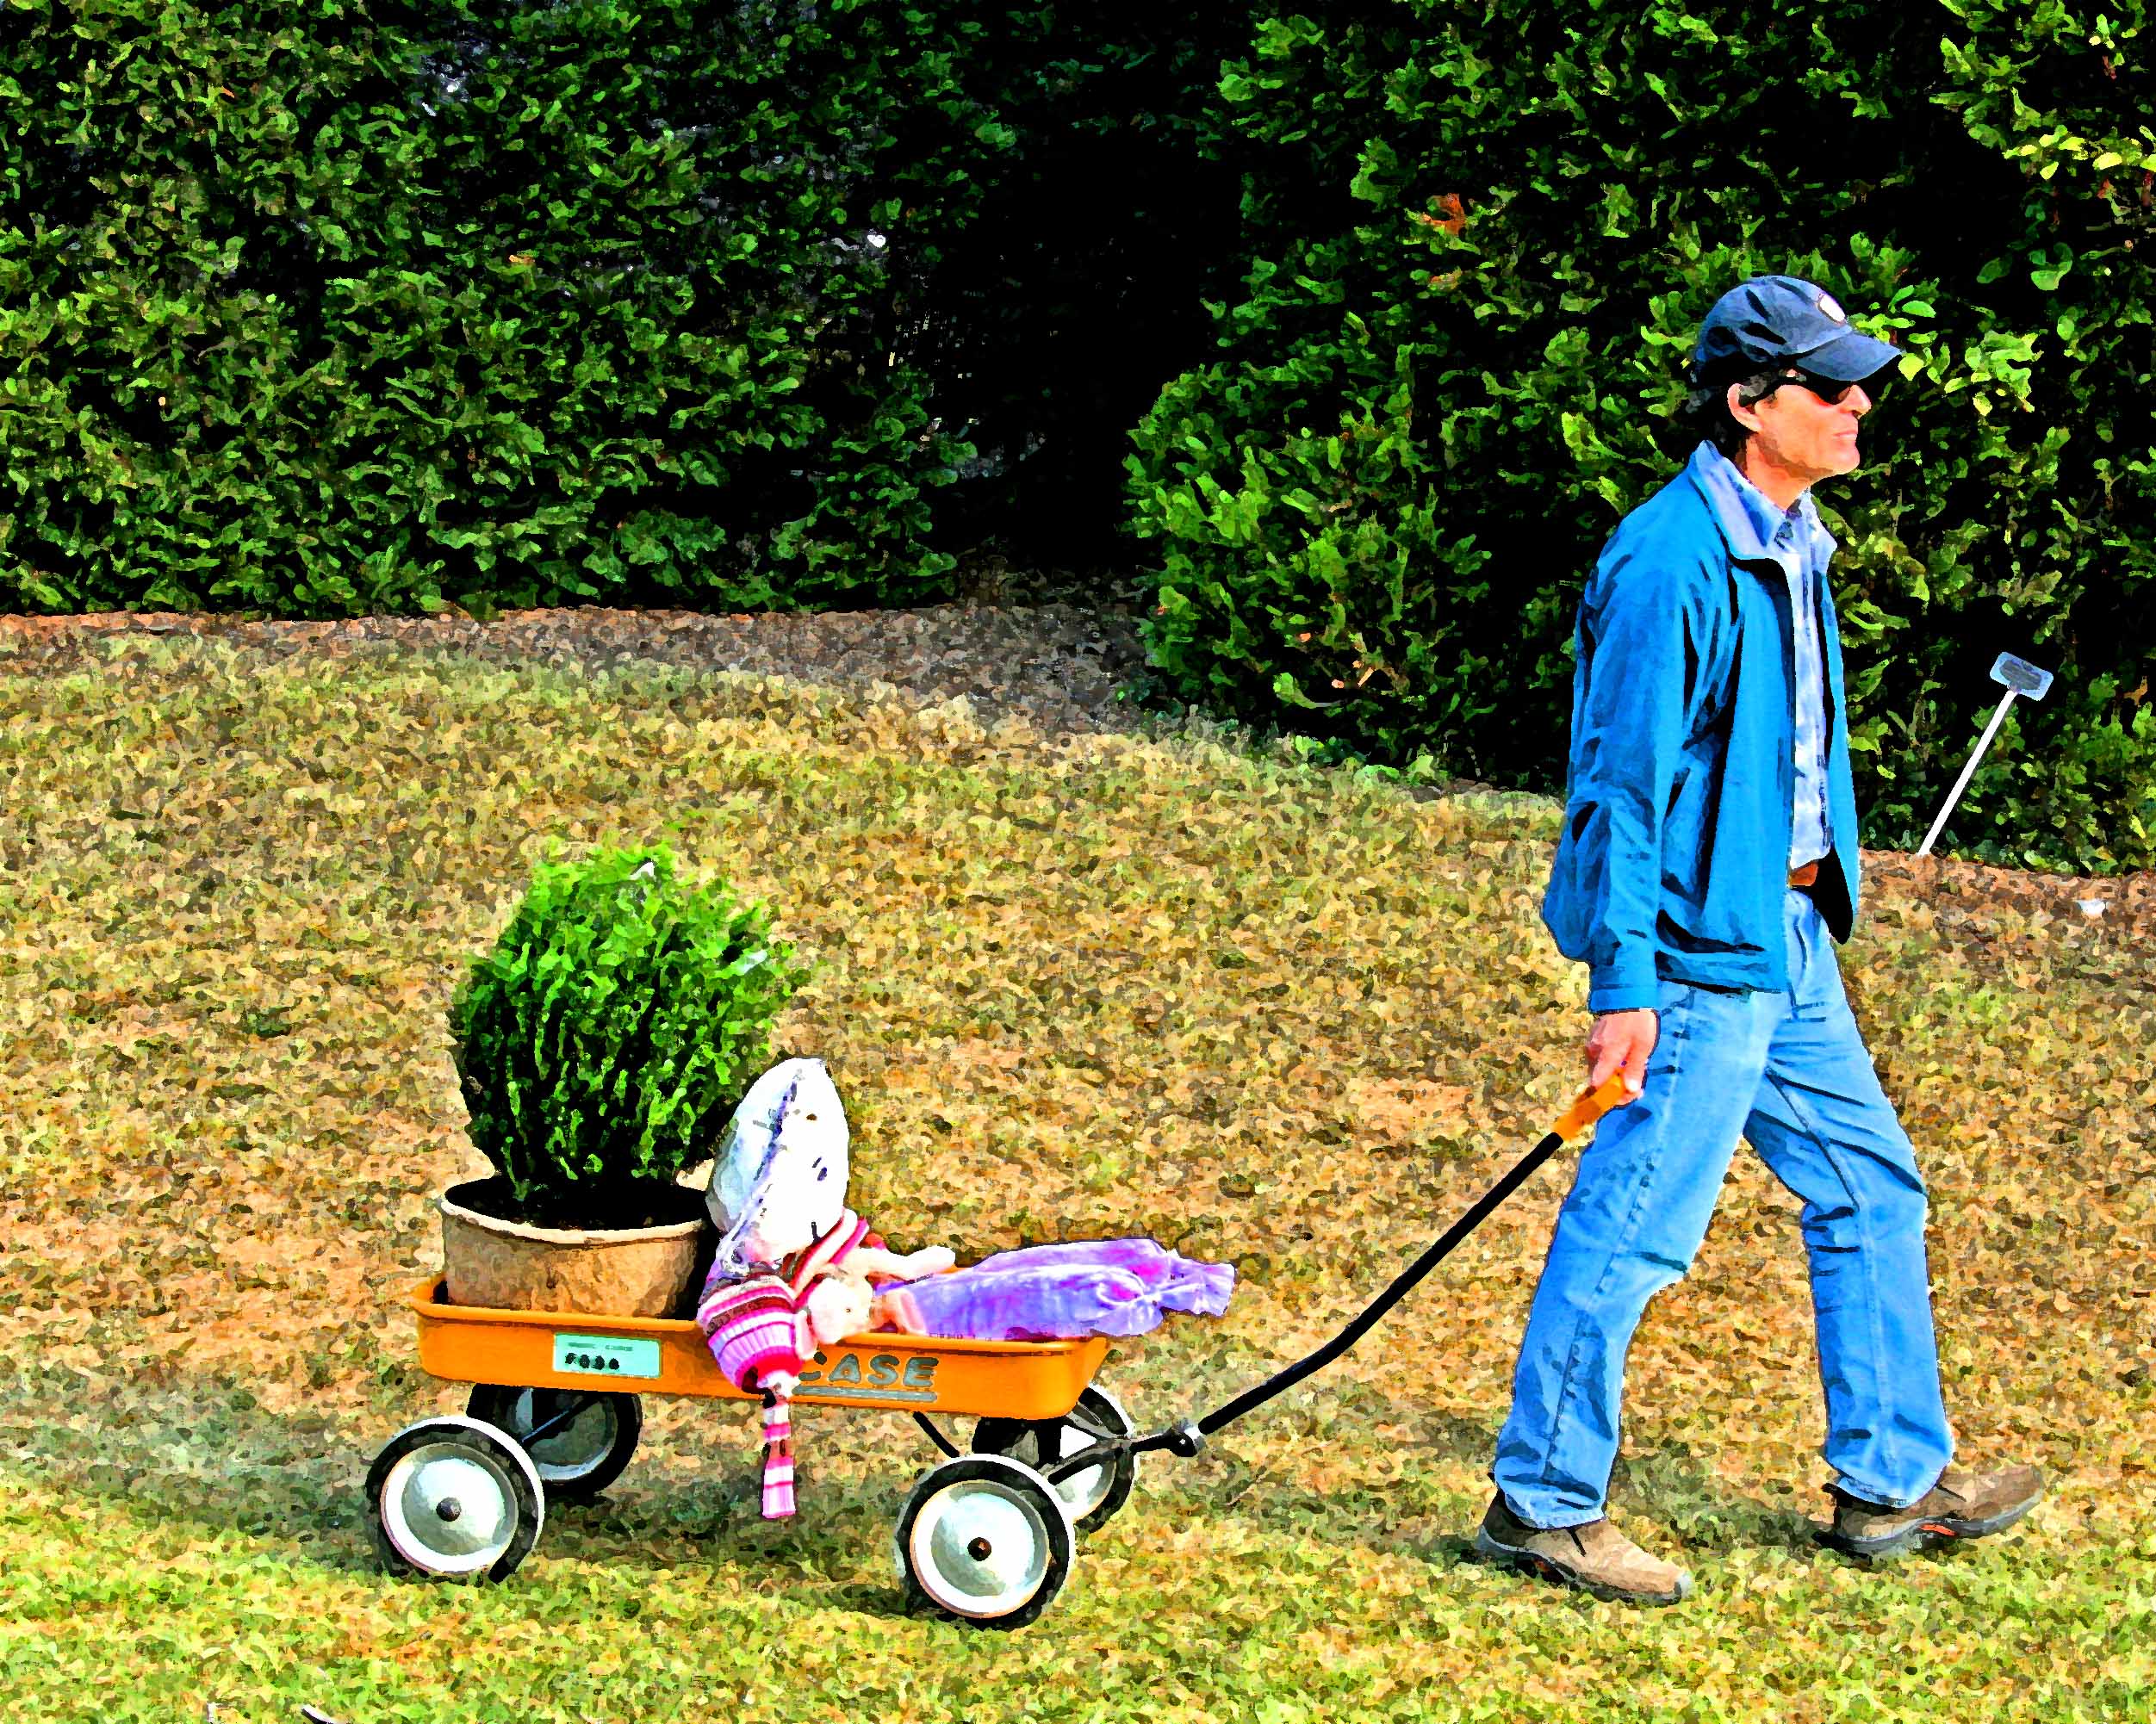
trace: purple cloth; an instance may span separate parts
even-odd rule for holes
[[[1219,1316],[1227,1306],[1234,1282],[1233,1267],[1187,1259],[1147,1238],[1062,1243],[999,1253],[977,1264],[885,1289],[880,1296],[886,1315],[906,1331],[956,1339],[1031,1340],[1141,1334],[1157,1326],[1169,1311]]]

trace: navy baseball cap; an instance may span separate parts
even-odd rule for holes
[[[1749,279],[1718,298],[1701,324],[1693,360],[1694,380],[1733,361],[1763,369],[1783,364],[1838,382],[1859,383],[1875,377],[1903,357],[1897,348],[1854,329],[1836,299],[1817,285],[1790,276],[1764,276]]]

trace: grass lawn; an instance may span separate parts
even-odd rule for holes
[[[800,1517],[761,1522],[750,1419],[724,1404],[648,1402],[644,1449],[599,1504],[556,1511],[525,1567],[495,1589],[397,1583],[376,1570],[359,1485],[388,1434],[464,1396],[418,1372],[402,1294],[439,1260],[432,1194],[475,1172],[444,1025],[457,977],[505,923],[544,844],[670,842],[691,878],[717,871],[768,903],[817,972],[781,1020],[779,1051],[828,1059],[853,1123],[855,1205],[901,1247],[1145,1233],[1244,1271],[1232,1312],[1115,1347],[1102,1375],[1147,1426],[1205,1410],[1328,1334],[1535,1138],[1579,1087],[1584,976],[1556,956],[1536,916],[1557,811],[1528,797],[1411,798],[1194,735],[1053,739],[948,709],[654,667],[587,675],[399,654],[278,661],[214,642],[119,637],[89,647],[75,672],[0,651],[0,1717],[52,1720],[291,1719],[305,1700],[344,1720],[1075,1720],[2123,1718],[2156,1716],[2156,1301],[2150,1058],[2156,1035],[2156,924],[2135,884],[2099,920],[2078,913],[2072,884],[1908,864],[1877,868],[1844,971],[1883,1076],[1926,1161],[1943,1368],[1966,1458],[2038,1461],[2054,1489],[2022,1529],[1959,1553],[1867,1571],[1818,1549],[1820,1411],[1794,1202],[1742,1152],[1693,1274],[1653,1305],[1635,1343],[1618,1516],[1700,1583],[1687,1605],[1639,1612],[1488,1570],[1469,1556],[1519,1329],[1571,1157],[1560,1157],[1352,1355],[1186,1461],[1150,1456],[1128,1508],[1084,1543],[1071,1584],[1035,1628],[985,1634],[902,1612],[891,1522],[929,1451],[901,1417],[803,1411]]]

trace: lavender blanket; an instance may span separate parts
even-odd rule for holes
[[[1227,1306],[1234,1282],[1233,1267],[1187,1259],[1147,1238],[1056,1243],[999,1253],[968,1267],[881,1290],[879,1313],[885,1325],[910,1332],[957,1339],[1022,1340],[1135,1335],[1155,1328],[1169,1311],[1219,1316]]]

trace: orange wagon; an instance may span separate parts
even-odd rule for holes
[[[1203,1417],[1140,1436],[1119,1401],[1090,1381],[1108,1351],[1106,1339],[991,1343],[879,1332],[851,1336],[817,1355],[792,1398],[798,1404],[908,1411],[945,1455],[916,1482],[898,1516],[894,1555],[910,1595],[962,1622],[1010,1628],[1034,1620],[1060,1590],[1072,1561],[1076,1532],[1100,1526],[1124,1504],[1145,1452],[1196,1455],[1211,1436],[1339,1357],[1566,1140],[1617,1103],[1621,1074],[1575,1102],[1552,1130],[1351,1323],[1318,1349]],[[422,1366],[437,1377],[474,1384],[465,1415],[425,1419],[395,1435],[373,1461],[365,1488],[376,1547],[392,1571],[439,1578],[501,1579],[537,1545],[548,1500],[587,1499],[619,1476],[638,1442],[643,1393],[754,1401],[720,1374],[694,1322],[451,1305],[438,1277],[413,1292]],[[959,1450],[929,1415],[975,1417],[970,1453]]]
[[[474,1384],[465,1417],[425,1419],[393,1436],[370,1467],[366,1492],[376,1547],[392,1571],[438,1578],[503,1579],[537,1546],[548,1501],[587,1500],[612,1482],[628,1464],[640,1436],[643,1394],[758,1401],[722,1376],[695,1322],[450,1305],[438,1276],[413,1291],[422,1367],[437,1378]],[[1127,1500],[1135,1474],[1134,1427],[1119,1402],[1090,1382],[1109,1347],[1105,1338],[995,1343],[879,1332],[853,1336],[818,1353],[792,1398],[796,1404],[910,1412],[948,1458],[916,1485],[898,1519],[897,1560],[911,1586],[940,1609],[965,1620],[1009,1627],[1032,1620],[1058,1591],[1072,1558],[1075,1532],[1104,1523]],[[972,1454],[960,1452],[930,1416],[976,1417]]]

